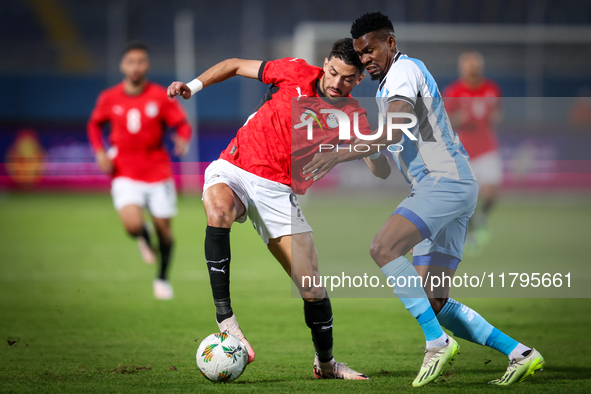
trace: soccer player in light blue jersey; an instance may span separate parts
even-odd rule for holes
[[[318,181],[339,162],[365,157],[375,175],[382,176],[390,172],[389,164],[377,150],[379,144],[400,144],[404,149],[393,154],[396,164],[411,186],[411,194],[402,201],[374,238],[369,252],[387,278],[412,277],[419,275],[425,280],[430,276],[443,274],[452,277],[461,261],[468,223],[475,209],[478,193],[478,185],[469,163],[469,158],[456,133],[452,130],[435,80],[421,61],[402,54],[397,49],[393,26],[388,17],[378,12],[365,14],[354,22],[351,29],[355,49],[372,79],[380,81],[376,96],[381,113],[406,113],[416,115],[417,126],[394,130],[389,140],[386,132],[371,144],[374,148],[361,154],[355,150],[323,153],[316,156],[304,170]],[[433,291],[420,287],[402,287],[394,285],[394,292],[423,329],[427,341],[424,361],[412,386],[422,386],[436,380],[445,366],[451,363],[459,351],[458,343],[443,331],[442,327],[448,329],[457,337],[496,349],[509,357],[510,363],[504,376],[489,383],[507,385],[521,381],[543,367],[544,359],[539,352],[520,343],[498,330],[472,309],[449,297],[449,287]],[[391,123],[400,124],[409,123],[400,115]],[[412,264],[405,256],[412,248],[413,252]],[[353,143],[366,145],[362,140]]]

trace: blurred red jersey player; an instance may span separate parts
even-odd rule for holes
[[[458,69],[461,78],[446,88],[443,93],[446,109],[453,127],[470,157],[470,163],[479,183],[479,204],[470,221],[468,239],[468,247],[480,246],[488,242],[490,236],[486,226],[486,218],[497,198],[499,186],[502,181],[502,161],[499,153],[495,127],[501,121],[501,90],[495,82],[484,78],[484,60],[481,54],[477,52],[465,52],[459,56]]]
[[[169,100],[165,88],[147,80],[147,73],[150,66],[148,49],[143,43],[135,42],[125,48],[119,68],[124,76],[123,82],[101,93],[88,123],[88,136],[95,153],[100,170],[113,177],[111,191],[115,207],[128,234],[137,239],[144,262],[151,264],[157,260],[151,246],[149,233],[144,221],[143,209],[147,208],[150,212],[159,241],[160,270],[153,284],[155,297],[159,299],[171,299],[174,291],[167,280],[167,276],[173,241],[171,229],[171,219],[176,213],[176,193],[169,156],[163,144],[166,126],[176,128],[175,143],[175,154],[182,155],[187,151],[191,133],[185,114],[178,100]],[[102,140],[102,128],[106,123],[110,123],[111,131],[109,136],[110,148],[106,150]]]

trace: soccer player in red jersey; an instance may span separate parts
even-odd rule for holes
[[[497,199],[499,187],[502,180],[502,162],[498,147],[498,143],[494,127],[501,121],[501,91],[497,84],[484,77],[484,58],[479,52],[463,52],[459,58],[458,67],[460,78],[446,88],[443,92],[445,106],[454,129],[460,137],[463,145],[470,157],[470,163],[479,183],[479,200],[478,207],[469,223],[468,246],[477,246],[486,243],[491,236],[486,227],[486,219]]]
[[[370,132],[365,113],[353,100],[343,100],[363,78],[363,67],[353,49],[351,39],[343,39],[336,42],[322,69],[297,58],[288,58],[272,61],[229,59],[214,66],[188,84],[173,82],[167,90],[170,97],[180,95],[187,100],[200,89],[225,80],[236,75],[259,80],[271,86],[256,112],[252,114],[220,157],[206,169],[203,201],[207,217],[205,253],[216,310],[216,318],[220,331],[226,331],[239,337],[247,348],[250,363],[255,359],[254,351],[242,333],[230,304],[229,279],[230,257],[230,228],[234,222],[245,222],[247,215],[270,251],[294,281],[304,301],[305,322],[311,330],[316,354],[313,371],[316,378],[367,379],[365,375],[335,361],[332,354],[333,342],[332,331],[333,319],[330,301],[323,287],[304,286],[301,279],[306,276],[319,280],[318,261],[311,228],[302,213],[295,193],[303,194],[313,181],[306,181],[301,168],[317,153],[319,143],[337,145],[338,132],[330,127],[331,121],[316,108],[311,108],[309,114],[322,123],[324,132],[314,132],[321,138],[313,143],[299,136],[300,131],[292,128],[292,106],[318,98],[326,100],[326,108],[337,108],[350,115],[357,111],[359,115],[360,131]],[[375,160],[387,160],[383,155]]]
[[[175,155],[182,155],[186,152],[191,135],[191,129],[180,103],[176,100],[169,100],[165,88],[147,80],[147,73],[150,66],[148,49],[143,43],[135,42],[125,48],[120,66],[124,78],[122,82],[101,93],[88,123],[88,137],[95,153],[99,169],[113,178],[111,191],[115,207],[128,234],[137,239],[141,254],[146,263],[154,264],[156,257],[151,247],[150,236],[144,221],[143,208],[147,208],[151,215],[159,242],[160,269],[153,283],[154,296],[159,299],[172,299],[174,294],[167,277],[173,243],[171,228],[171,219],[176,213],[176,193],[169,156],[162,144],[166,126],[176,128],[175,143]],[[110,147],[107,152],[102,139],[102,128],[106,123],[110,124],[111,131],[109,137]]]

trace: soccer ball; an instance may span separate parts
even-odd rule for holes
[[[215,333],[210,335],[202,341],[198,348],[196,356],[197,365],[203,375],[212,382],[231,382],[240,376],[246,368],[248,359],[248,353],[243,343],[236,337],[227,333]]]

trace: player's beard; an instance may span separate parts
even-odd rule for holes
[[[144,83],[146,80],[146,76],[144,75],[139,75],[138,77],[134,78],[131,77],[127,80],[131,83],[131,85],[135,87],[139,87],[144,84]]]
[[[326,99],[326,101],[333,103],[338,101],[342,99],[342,96],[331,96],[327,94],[328,89],[331,89],[325,85],[326,81],[323,77],[319,82],[320,92],[322,96]]]

